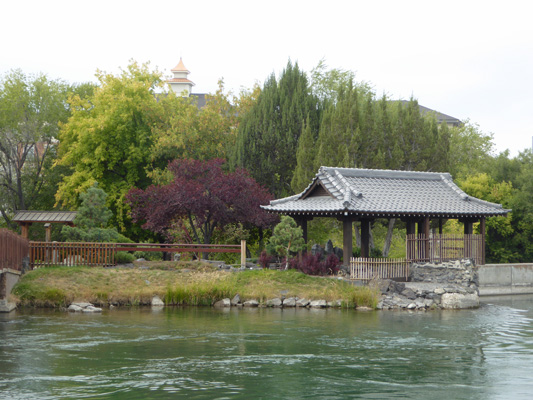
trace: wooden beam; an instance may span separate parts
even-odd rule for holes
[[[480,220],[480,231],[482,243],[481,257],[482,259],[481,264],[484,265],[485,265],[485,242],[486,228],[486,224],[485,217],[481,217]]]
[[[307,221],[310,219],[303,216],[296,216],[298,217],[294,217],[295,222],[302,228],[303,234],[303,238],[305,243],[307,244],[308,240],[308,232]]]
[[[425,240],[424,253],[424,258],[428,260],[430,259],[430,244],[429,240],[430,234],[430,217],[426,216],[423,221],[423,232]]]
[[[20,222],[21,230],[21,236],[27,239],[28,239],[29,233],[29,226],[31,226],[31,223],[22,222],[21,224]]]
[[[370,222],[372,222],[368,219],[362,219],[361,222],[361,257],[365,258],[369,258],[370,256]]]
[[[343,263],[344,266],[349,266],[350,262],[353,252],[353,240],[352,227],[353,221],[351,217],[347,216],[343,218]]]
[[[406,233],[409,234],[415,234],[416,232],[416,221],[411,219],[406,221]]]
[[[45,242],[51,242],[51,224],[49,223],[47,223],[44,225],[45,229]]]
[[[464,223],[464,234],[473,234],[473,221],[471,220],[465,220]]]

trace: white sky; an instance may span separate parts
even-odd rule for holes
[[[380,96],[384,91],[394,99],[415,97],[423,105],[460,119],[471,119],[484,133],[493,133],[497,152],[510,148],[512,156],[532,145],[533,127],[533,2],[513,0],[381,1],[248,0],[241,1],[183,0],[121,1],[117,0],[59,1],[0,0],[0,75],[18,67],[25,73],[46,73],[50,78],[76,82],[95,81],[95,69],[116,73],[133,59],[139,62],[146,62],[166,73],[179,62],[180,55],[190,72],[189,78],[196,83],[193,92],[215,92],[219,78],[224,77],[226,88],[234,91],[262,82],[274,71],[278,76],[289,59],[297,61],[303,70],[310,71],[324,57],[329,67],[355,71],[357,80],[370,82]]]

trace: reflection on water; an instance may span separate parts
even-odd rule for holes
[[[279,398],[288,399],[404,398],[419,399],[530,399],[533,388],[530,378],[533,374],[533,298],[522,297],[510,299],[489,299],[479,310],[420,312],[359,312],[344,310],[317,310],[168,308],[158,311],[148,309],[112,310],[99,315],[71,314],[50,311],[18,312],[0,316],[0,397],[12,399],[83,398],[148,399],[165,398],[210,399],[242,398],[269,399]]]

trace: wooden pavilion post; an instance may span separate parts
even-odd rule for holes
[[[298,225],[302,228],[304,241],[307,245],[308,239],[308,229],[307,222],[312,219],[311,218],[304,216],[294,216],[294,219]]]
[[[45,225],[44,223],[45,231],[45,241],[47,242],[51,242],[51,225],[50,223],[46,223]]]
[[[471,236],[473,233],[473,221],[470,219],[465,219],[464,221],[463,219],[464,227],[464,258],[472,258],[473,254],[472,253],[472,243]],[[471,235],[468,238],[467,235]]]
[[[416,233],[416,221],[412,219],[409,219],[405,221],[406,225],[406,238],[407,247],[406,256],[408,260],[412,260],[415,259],[416,253],[416,242],[410,241],[409,241],[407,237],[410,235],[415,235]]]
[[[370,257],[370,219],[361,219],[361,257],[366,258]]]
[[[486,228],[485,217],[481,217],[480,220],[480,231],[482,244],[481,245],[481,265],[485,265],[485,240]]]
[[[353,237],[352,228],[353,222],[352,218],[348,216],[344,216],[342,219],[343,225],[343,266],[349,266],[350,262],[353,252]]]
[[[19,223],[21,227],[21,236],[24,238],[28,239],[29,235],[29,228],[31,225],[31,223],[23,222],[21,223]]]
[[[424,259],[431,261],[430,252],[430,218],[429,216],[425,216],[423,222],[423,233],[425,241],[424,242]]]

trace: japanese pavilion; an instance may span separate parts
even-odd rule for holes
[[[42,223],[45,227],[45,236],[48,243],[51,239],[51,224],[55,223],[74,226],[74,220],[77,214],[77,211],[38,211],[18,210],[13,219],[13,222],[17,222],[21,228],[21,234],[23,238],[28,238],[29,227],[34,223]]]
[[[485,218],[493,216],[506,216],[511,210],[503,209],[501,205],[481,200],[468,195],[454,183],[449,173],[422,172],[325,167],[321,167],[309,186],[301,193],[290,197],[274,200],[262,208],[270,212],[289,215],[294,218],[302,228],[307,243],[307,222],[315,217],[332,217],[341,220],[343,224],[343,262],[347,266],[352,255],[352,225],[354,221],[361,221],[361,257],[369,257],[370,227],[372,220],[380,218],[389,219],[398,218],[405,222],[407,235],[416,234],[418,224],[418,235],[425,239],[430,237],[430,220],[439,220],[439,233],[442,234],[442,221],[448,219],[457,219],[464,223],[464,236],[473,234],[473,223],[479,222],[482,241],[483,264],[484,260]]]

